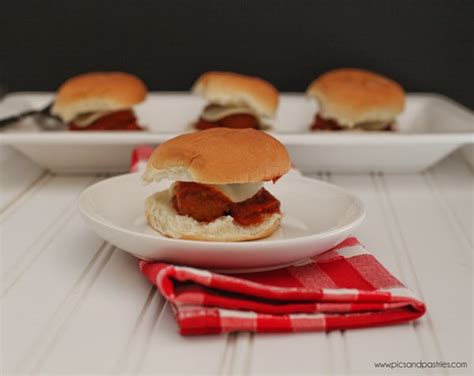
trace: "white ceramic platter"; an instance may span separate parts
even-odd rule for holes
[[[351,133],[329,132],[311,132],[307,129],[317,109],[315,102],[306,98],[301,94],[282,94],[272,134],[285,144],[296,167],[304,172],[330,171],[337,172],[419,172],[431,166],[462,145],[473,144],[474,124],[472,113],[467,109],[445,97],[432,94],[408,94],[405,112],[398,119],[399,132]],[[149,127],[149,132],[86,132],[82,133],[62,131],[50,132],[41,131],[31,119],[16,124],[0,134],[0,143],[13,146],[42,166],[56,172],[79,173],[104,172],[124,172],[128,170],[131,150],[138,144],[158,144],[181,133],[190,131],[189,124],[197,118],[204,104],[202,99],[187,93],[150,93],[145,102],[136,108],[141,123]],[[42,107],[53,98],[52,93],[17,93],[8,95],[0,105],[0,118],[26,109]]]
[[[256,241],[228,243],[171,239],[163,236],[149,227],[144,217],[144,201],[146,197],[159,190],[167,188],[171,182],[165,182],[145,186],[141,183],[140,172],[109,178],[87,188],[81,195],[79,201],[79,208],[86,222],[98,235],[119,248],[140,258],[150,260],[160,260],[180,264],[208,268],[228,272],[258,270],[275,268],[290,264],[324,252],[347,238],[362,221],[365,215],[363,203],[359,199],[340,188],[317,180],[296,176],[285,176],[275,184],[265,184],[266,188],[281,201],[284,216],[280,228],[270,237]]]

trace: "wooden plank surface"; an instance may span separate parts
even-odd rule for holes
[[[373,176],[347,175],[336,175],[331,177],[332,182],[349,190],[360,197],[364,202],[367,209],[367,218],[358,230],[356,234],[369,250],[376,256],[378,260],[398,278],[406,283],[409,288],[413,289],[412,281],[403,268],[399,246],[396,241],[392,226],[387,217],[388,213],[377,177]],[[394,327],[374,328],[367,330],[344,331],[344,335],[349,361],[349,369],[358,373],[376,372],[373,366],[373,362],[392,361],[399,359],[410,361],[416,361],[424,357],[423,351],[418,340],[414,324],[409,323]]]
[[[20,155],[17,151],[10,147],[4,146],[0,146],[0,214],[9,206],[28,193],[40,179],[45,177],[45,171],[30,160]]]
[[[360,197],[367,205],[367,218],[356,234],[381,262],[427,303],[429,313],[418,322],[388,327],[323,333],[257,334],[243,333],[189,338],[179,336],[170,309],[159,294],[139,273],[135,259],[101,240],[84,225],[74,206],[80,191],[98,178],[93,176],[55,176],[43,171],[15,152],[0,150],[0,164],[8,167],[2,171],[0,208],[2,271],[2,368],[3,373],[86,374],[232,374],[237,375],[286,374],[365,374],[378,373],[372,363],[380,361],[443,360],[472,362],[472,292],[473,172],[457,154],[452,156],[424,174],[414,175],[341,175],[321,174],[315,176],[346,188]],[[426,374],[456,374],[460,371],[436,370]],[[11,166],[22,166],[21,172]],[[472,374],[472,367],[464,372]]]

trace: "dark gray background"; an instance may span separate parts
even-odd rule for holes
[[[187,90],[200,73],[213,69],[234,71],[265,77],[283,91],[303,91],[313,78],[328,69],[345,66],[363,67],[380,72],[397,80],[409,91],[439,92],[474,109],[474,96],[472,88],[474,1],[340,1],[287,1],[207,0],[103,1],[97,0],[57,1],[30,1],[12,0],[3,2],[0,11],[1,85],[9,91],[30,90],[55,90],[64,79],[81,72],[93,70],[125,70],[139,75],[152,90]]]

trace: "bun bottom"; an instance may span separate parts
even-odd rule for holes
[[[151,227],[167,237],[178,239],[232,242],[254,240],[264,238],[270,236],[279,226],[282,215],[278,213],[270,215],[261,223],[257,225],[243,226],[236,224],[231,216],[223,216],[209,223],[200,222],[189,216],[183,216],[178,214],[173,207],[171,203],[172,194],[170,189],[156,193],[146,199],[145,204],[145,210],[147,221]]]

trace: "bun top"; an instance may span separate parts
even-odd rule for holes
[[[165,179],[183,181],[191,181],[206,184],[226,184],[260,182],[276,179],[289,171],[290,165],[289,156],[285,148],[278,140],[263,132],[252,129],[213,128],[206,130],[180,135],[161,144],[153,151],[142,179],[147,182],[158,181]]]
[[[344,68],[330,71],[322,75],[312,82],[306,91],[307,95],[314,97],[318,100],[322,117],[336,120],[341,124],[351,126],[360,122],[385,121],[392,121],[396,115],[403,111],[405,100],[405,94],[401,86],[394,81],[381,75],[366,70],[351,68]]]
[[[128,73],[116,72],[92,72],[73,77],[64,82],[58,90],[56,98],[52,109],[52,113],[60,117],[63,121],[68,122],[72,120],[80,114],[95,112],[103,112],[114,111],[129,108],[145,99],[147,92],[145,84],[137,77]]]
[[[258,115],[266,117],[274,117],[278,104],[278,91],[273,85],[263,79],[229,72],[207,72],[200,76],[193,86],[192,91],[203,96],[207,100],[212,103],[223,105],[240,106],[244,105],[249,107]]]

